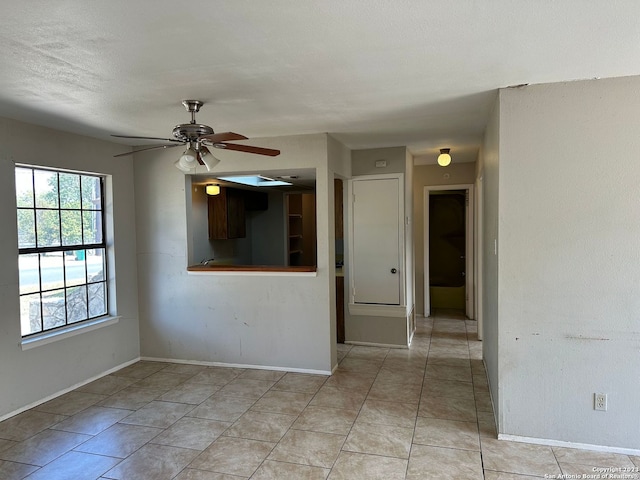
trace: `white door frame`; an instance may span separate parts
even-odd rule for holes
[[[470,319],[474,319],[475,294],[474,287],[475,283],[474,238],[474,184],[457,184],[452,185],[424,186],[424,193],[424,280],[424,316],[427,317],[431,314],[430,302],[429,279],[429,195],[431,191],[466,190],[467,194],[468,203],[466,207],[465,258],[465,291],[466,295],[465,312],[466,316]]]
[[[476,182],[477,187],[476,194],[476,211],[475,234],[476,241],[475,245],[476,259],[476,289],[475,293],[476,305],[475,311],[477,323],[477,334],[478,340],[483,340],[483,280],[482,276],[483,268],[483,204],[483,177],[481,173]]]

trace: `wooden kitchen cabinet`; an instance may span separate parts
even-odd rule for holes
[[[246,237],[245,201],[244,194],[241,190],[225,187],[221,187],[220,194],[207,197],[208,199],[209,240],[222,240],[240,238]]]

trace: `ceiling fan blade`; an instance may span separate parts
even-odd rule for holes
[[[271,149],[253,146],[236,144],[226,143],[214,143],[213,147],[222,149],[239,151],[249,153],[271,156],[276,156],[280,154],[280,150]]]
[[[172,148],[173,147],[179,146],[178,144],[175,144],[171,145],[158,145],[144,148],[136,150],[115,155],[113,156],[116,157],[120,157],[134,154],[140,152],[149,150],[160,149]]]
[[[117,135],[113,134],[110,136],[120,138],[136,139],[151,140],[158,140],[165,141],[174,142],[185,143],[180,140],[164,138],[154,137],[131,136],[121,135]]]
[[[215,133],[207,135],[203,135],[198,137],[199,140],[207,140],[213,143],[219,142],[223,142],[233,140],[244,140],[248,138],[242,135],[232,132],[223,132],[221,133]]]
[[[200,165],[205,165],[205,163],[202,158],[201,152],[198,151],[196,157],[197,160]]]

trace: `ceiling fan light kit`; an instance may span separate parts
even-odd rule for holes
[[[217,157],[213,156],[207,147],[201,144],[198,154],[200,161],[204,164],[207,169],[207,171],[211,171],[220,161]]]
[[[185,150],[180,158],[181,163],[182,162],[188,163],[195,162],[197,159],[197,152],[192,148],[190,147]]]
[[[239,144],[227,143],[232,140],[244,140],[248,137],[232,132],[225,132],[216,134],[211,127],[196,123],[195,115],[204,103],[198,100],[185,100],[181,102],[191,115],[190,123],[176,125],[172,132],[174,138],[146,137],[118,135],[112,135],[113,137],[122,138],[150,140],[158,140],[173,143],[152,146],[125,153],[115,155],[115,157],[124,156],[147,150],[170,148],[181,145],[187,145],[187,148],[178,160],[174,164],[177,168],[186,173],[195,173],[197,166],[202,164],[209,172],[221,161],[212,155],[208,147],[232,150],[248,153],[271,156],[276,156],[280,154],[279,150],[265,148]]]
[[[189,157],[183,155],[179,160],[174,163],[177,168],[186,173],[194,173],[197,166],[197,161],[193,160],[189,160]]]

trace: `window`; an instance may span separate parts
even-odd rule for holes
[[[103,180],[101,176],[23,166],[15,168],[19,262],[20,311],[22,337],[28,336],[70,325],[107,314],[106,247],[104,235],[103,200]]]

